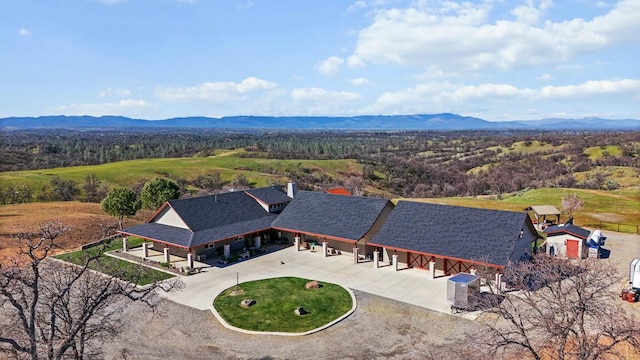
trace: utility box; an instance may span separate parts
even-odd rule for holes
[[[629,282],[634,289],[640,289],[640,259],[633,259],[630,264],[629,281]]]
[[[447,280],[447,300],[450,305],[455,308],[464,309],[470,308],[473,303],[473,297],[478,295],[480,291],[480,278],[479,276],[466,273],[458,273]]]

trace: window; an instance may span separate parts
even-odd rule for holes
[[[234,240],[236,241],[234,242],[239,242],[244,241],[244,236],[240,236]]]
[[[208,243],[210,244],[206,244],[204,248],[206,249],[210,249],[215,247],[215,244],[213,243]]]

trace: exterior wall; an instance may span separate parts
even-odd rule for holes
[[[584,249],[583,240],[577,238],[568,234],[561,234],[563,235],[548,236],[546,242],[546,253],[550,255],[552,245],[554,248],[554,255],[561,257],[567,257],[567,252],[566,247],[567,240],[578,241],[578,258],[582,258],[585,253]]]
[[[533,252],[532,245],[538,237],[537,232],[533,226],[531,222],[527,221],[523,226],[522,236],[518,238],[510,259],[512,262],[525,261],[529,259]]]
[[[161,224],[180,228],[184,229],[188,229],[188,228],[182,219],[178,215],[170,206],[166,206],[164,210],[159,214],[155,218],[155,222]]]

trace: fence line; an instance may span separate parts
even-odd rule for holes
[[[606,222],[600,221],[599,223],[591,224],[584,224],[584,226],[597,228],[601,230],[607,230],[626,233],[631,233],[640,234],[640,225],[636,224],[626,224],[622,223]]]

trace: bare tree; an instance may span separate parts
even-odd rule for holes
[[[524,351],[533,359],[551,358],[556,359],[599,359],[605,357],[622,357],[620,350],[624,349],[640,355],[640,329],[634,325],[638,322],[624,310],[616,299],[620,277],[612,267],[598,260],[588,259],[576,265],[561,259],[553,258],[541,254],[534,257],[533,261],[509,266],[505,274],[507,282],[513,291],[504,295],[491,297],[483,296],[477,301],[485,302],[487,315],[484,324],[486,328],[477,338],[487,352],[486,356],[503,356],[509,358]]]
[[[56,247],[56,239],[63,235],[68,229],[58,222],[41,226],[37,232],[19,233],[16,237],[20,245],[20,255],[7,264],[0,265],[0,352],[19,358],[37,359],[41,358],[54,359],[69,357],[79,359],[95,355],[104,339],[115,335],[120,326],[119,315],[131,301],[147,303],[152,311],[161,303],[157,294],[158,290],[170,291],[177,286],[176,280],[140,287],[135,284],[135,279],[126,282],[115,276],[109,276],[89,270],[89,264],[100,260],[99,254],[85,258],[83,267],[69,264],[48,257]]]

